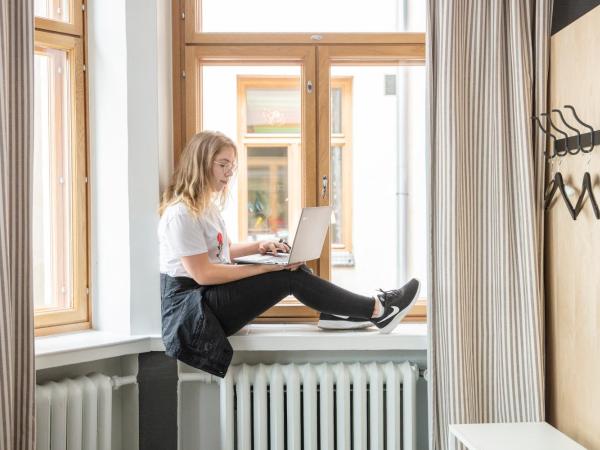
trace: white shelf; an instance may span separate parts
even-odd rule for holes
[[[478,424],[455,424],[449,426],[449,449],[455,450],[457,439],[471,450],[584,450],[586,449],[547,423],[543,422],[527,422],[525,423],[500,423]]]

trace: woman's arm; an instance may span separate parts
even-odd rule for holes
[[[277,252],[289,253],[290,249],[286,242],[269,241],[261,241],[257,242],[248,242],[233,244],[230,245],[230,255],[232,259],[258,253],[264,254],[268,252],[276,253]]]
[[[230,255],[232,259],[253,254],[259,253],[259,246],[261,242],[244,242],[242,243],[231,244],[230,249]]]
[[[183,257],[181,259],[185,269],[199,285],[208,285],[221,284],[273,271],[276,271],[293,268],[288,266],[274,265],[261,265],[257,264],[239,265],[215,264],[210,262],[208,258],[208,253],[201,254]]]

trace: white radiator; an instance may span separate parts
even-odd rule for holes
[[[93,374],[72,379],[66,379],[59,381],[52,381],[36,386],[36,450],[110,450],[111,446],[112,406],[112,391],[125,384],[136,383],[136,376],[122,377],[111,377],[101,374]]]
[[[256,365],[252,366],[245,364],[231,367],[226,377],[221,380],[209,375],[194,373],[180,373],[180,381],[220,381],[221,427],[221,449],[226,450],[351,450],[414,450],[416,446],[416,384],[418,377],[418,368],[408,362],[400,363],[385,363]]]

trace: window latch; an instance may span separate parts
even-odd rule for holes
[[[307,91],[310,95],[313,91],[313,82],[309,80],[307,82]]]
[[[328,180],[327,176],[323,176],[322,179],[322,197],[323,199],[326,197],[328,185]]]

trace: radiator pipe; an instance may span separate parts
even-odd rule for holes
[[[178,378],[179,382],[201,382],[210,383],[214,381],[218,381],[219,378],[205,372],[197,372],[189,373],[179,373]]]
[[[110,380],[113,390],[116,390],[125,385],[137,384],[137,376],[135,375],[131,375],[129,376],[120,377],[118,376],[112,376],[111,375]]]

